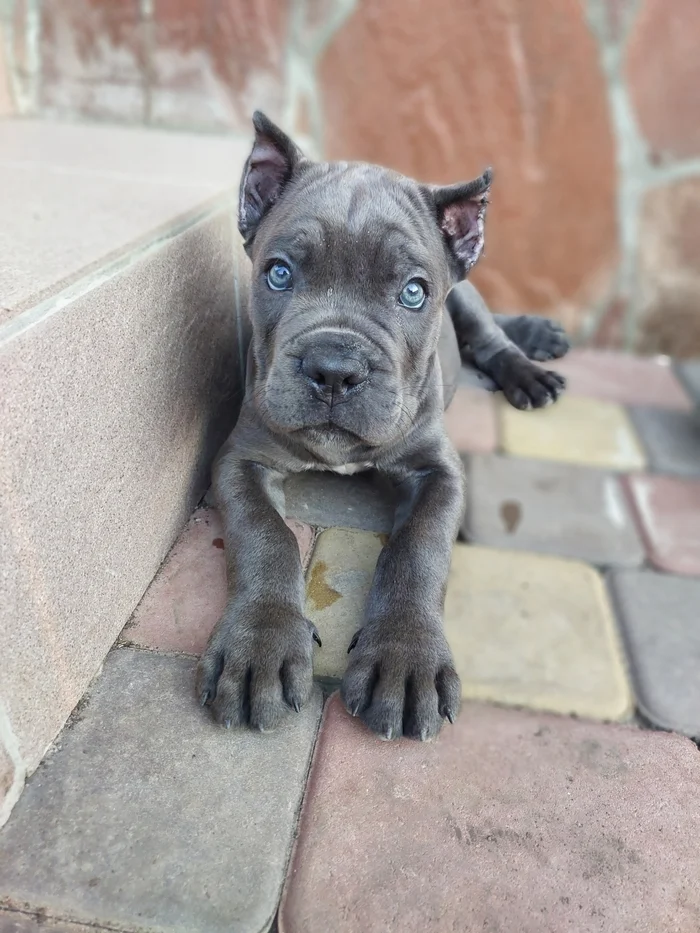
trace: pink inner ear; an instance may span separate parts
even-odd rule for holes
[[[486,195],[478,198],[458,201],[445,207],[443,213],[441,226],[444,233],[450,238],[452,247],[457,257],[465,266],[467,271],[473,266],[483,251],[484,241],[484,217],[487,200]]]
[[[273,205],[278,198],[289,171],[289,164],[282,153],[272,145],[257,142],[249,159],[247,171],[241,188],[239,204],[239,228],[242,232],[257,225],[267,209]]]

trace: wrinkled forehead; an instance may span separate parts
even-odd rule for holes
[[[300,178],[271,213],[265,227],[264,248],[267,253],[278,252],[294,261],[314,267],[327,267],[329,262],[363,272],[371,272],[374,279],[395,278],[405,273],[435,276],[443,272],[445,261],[441,238],[433,212],[421,188],[409,180],[374,166],[331,164],[320,166]]]

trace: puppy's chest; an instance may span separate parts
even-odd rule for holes
[[[317,462],[318,463],[306,464],[303,467],[304,470],[309,470],[333,472],[342,475],[352,475],[356,473],[370,469],[372,465],[368,462],[352,463],[333,465]]]

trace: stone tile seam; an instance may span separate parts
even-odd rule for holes
[[[0,699],[0,742],[7,753],[13,766],[13,774],[11,786],[5,795],[0,806],[0,828],[7,821],[14,806],[22,792],[27,774],[26,766],[8,714],[4,704]]]
[[[147,126],[152,124],[152,106],[154,78],[154,52],[155,40],[154,31],[155,27],[154,18],[154,0],[138,0],[138,5],[141,24],[144,35],[144,65],[142,70],[143,110],[143,121]]]
[[[317,71],[318,61],[333,37],[342,27],[356,9],[358,0],[334,0],[330,13],[326,14],[323,24],[317,29],[313,42],[309,43],[302,39],[307,22],[308,0],[295,0],[291,9],[285,57],[285,69],[288,87],[285,114],[288,127],[293,130],[293,119],[302,93],[306,93],[310,111],[311,133],[317,156],[324,153],[323,116]]]
[[[307,770],[304,781],[304,789],[296,817],[293,839],[289,852],[277,904],[276,915],[279,933],[285,933],[281,923],[281,910],[282,904],[286,897],[288,886],[292,881],[290,869],[294,862],[300,838],[299,830],[307,809],[311,806],[310,801],[315,791],[315,784],[318,779],[314,767],[317,757],[321,758],[327,738],[327,732],[325,725],[329,707],[327,702],[339,691],[335,691],[327,698],[324,694],[322,707]]]
[[[632,487],[632,477],[636,474],[626,473],[620,476],[619,483],[621,490],[644,550],[644,560],[640,568],[658,571],[659,569],[654,562],[652,556],[654,549],[653,541]],[[648,469],[642,474],[635,475],[659,475]]]
[[[42,63],[40,52],[40,8],[41,0],[25,0],[23,5],[25,25],[21,38],[23,42],[28,67],[25,73],[18,67],[15,54],[16,45],[19,40],[15,33],[13,12],[10,9],[3,25],[6,38],[5,50],[15,106],[19,115],[34,115],[38,109],[38,92],[41,81]]]
[[[620,41],[612,41],[607,33],[606,23],[609,10],[604,0],[587,0],[586,18],[598,47],[600,65],[605,81],[611,127],[616,145],[617,211],[618,241],[620,249],[617,270],[608,293],[593,308],[583,334],[586,339],[594,337],[603,318],[617,296],[626,302],[623,340],[625,347],[631,347],[637,338],[642,298],[638,283],[639,221],[643,196],[651,190],[677,181],[700,176],[700,159],[681,160],[666,166],[654,166],[649,157],[649,146],[640,129],[624,75],[624,59],[627,43],[640,9],[640,3],[636,1],[627,13],[627,21]]]
[[[290,842],[275,901],[275,907],[271,917],[269,929],[273,930],[279,927],[279,912],[291,866],[299,837],[299,831],[309,788],[310,778],[325,717],[328,698],[321,690],[321,707],[312,741],[302,782],[302,791],[295,813]],[[262,929],[267,930],[267,925]],[[317,690],[319,685],[315,684]]]
[[[0,328],[0,354],[7,344],[72,304],[110,281],[118,275],[154,255],[181,235],[201,224],[231,209],[231,192],[227,190],[206,200],[204,204],[185,213],[146,235],[141,241],[137,240],[117,251],[116,255],[102,262],[98,261],[85,273],[57,292],[18,314]]]
[[[63,923],[79,927],[97,930],[104,930],[110,933],[150,933],[150,929],[145,927],[118,927],[88,920],[79,920],[66,916],[47,913],[43,907],[32,908],[28,905],[24,907],[16,907],[12,901],[0,896],[0,911],[34,919],[38,925],[48,922]]]

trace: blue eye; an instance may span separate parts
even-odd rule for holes
[[[399,303],[410,310],[419,310],[425,302],[426,298],[426,291],[424,286],[419,279],[413,279],[406,284],[399,296]]]
[[[290,289],[292,284],[292,272],[288,265],[284,262],[278,261],[271,266],[267,273],[267,284],[272,290],[281,291]]]

